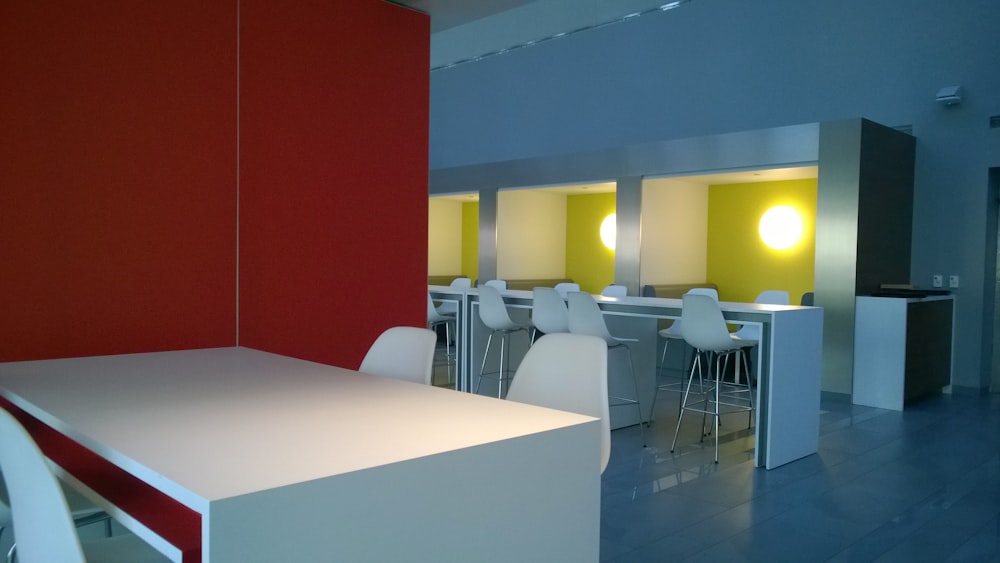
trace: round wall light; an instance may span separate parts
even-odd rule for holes
[[[801,219],[796,211],[788,206],[776,206],[767,210],[762,216],[759,223],[759,232],[762,240],[768,247],[778,250],[785,250],[795,245],[801,237],[803,228]]]
[[[600,228],[600,236],[601,240],[606,247],[611,250],[615,250],[616,238],[616,213],[611,213],[602,222]]]

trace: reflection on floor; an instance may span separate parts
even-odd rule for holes
[[[1000,561],[1000,394],[972,397],[946,395],[912,403],[903,413],[852,405],[847,395],[824,394],[821,401],[819,453],[770,471],[753,467],[754,438],[745,413],[723,416],[719,464],[713,463],[714,443],[711,436],[700,442],[700,417],[686,413],[675,454],[669,452],[679,405],[677,393],[659,397],[653,424],[645,431],[649,447],[641,448],[638,426],[613,431],[611,460],[602,480],[601,562],[614,563],[677,561],[853,562],[858,561]],[[435,368],[434,385],[454,387],[454,377],[443,362],[444,347],[441,343]]]
[[[940,396],[913,403],[903,413],[850,405],[849,396],[825,393],[822,399],[820,453],[770,471],[752,467],[753,435],[746,431],[746,414],[723,417],[719,465],[713,463],[713,441],[699,442],[700,420],[685,418],[676,454],[669,453],[677,412],[676,394],[660,398],[654,422],[646,433],[650,448],[640,448],[638,426],[614,431],[612,457],[602,483],[601,561],[616,563],[678,561],[1000,561],[1000,394],[982,397]]]

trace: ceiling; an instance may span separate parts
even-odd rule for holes
[[[486,17],[533,2],[535,0],[390,0],[395,3],[403,5],[431,15],[431,29],[432,33],[440,31]]]

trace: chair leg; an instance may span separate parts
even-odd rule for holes
[[[495,331],[491,331],[491,332],[488,338],[486,349],[484,353],[482,364],[481,363],[480,377],[476,385],[475,394],[479,394],[479,390],[483,379],[483,375],[485,372],[485,368],[491,346],[492,339]]]
[[[719,434],[720,404],[720,393],[723,376],[723,370],[721,369],[722,355],[716,355],[716,371],[715,394],[714,419],[715,445],[715,457],[714,462],[718,464]],[[738,373],[738,363],[736,368]]]
[[[748,429],[752,427],[753,417],[755,411],[754,404],[752,379],[750,369],[746,357],[747,352],[746,349],[740,349],[739,353],[740,358],[743,362],[744,373],[746,376],[748,397],[750,408],[748,412]]]
[[[641,408],[640,397],[638,391],[636,379],[630,349],[626,346],[621,346],[625,349],[630,374],[631,374],[634,392],[635,402],[638,413],[639,424],[642,447],[647,447],[644,430],[643,412]]]
[[[501,335],[500,350],[500,362],[498,376],[498,398],[503,398],[503,387],[505,376],[504,366],[505,354],[505,348],[508,356],[507,359],[509,363],[509,348],[508,333],[504,331]]]
[[[701,380],[701,356],[696,352],[694,360],[685,390],[682,397],[682,407],[680,413],[679,413],[674,435],[671,446],[670,452],[673,453],[675,449],[677,439],[683,416],[683,413],[686,407],[690,391],[694,378],[696,368],[698,371],[699,380]]]
[[[664,338],[664,343],[659,366],[656,372],[656,384],[654,387],[654,395],[652,400],[653,408],[652,408],[649,422],[651,423],[655,415],[655,412],[660,384],[659,382],[663,375],[665,361],[667,349],[669,342],[669,338]]]

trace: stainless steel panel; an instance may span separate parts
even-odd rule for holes
[[[479,229],[478,252],[478,274],[479,280],[488,280],[497,278],[497,227],[498,205],[498,191],[496,187],[479,188]]]
[[[642,177],[618,178],[616,190],[616,223],[617,227],[615,257],[615,283],[627,286],[629,296],[639,296],[641,229]]]
[[[858,188],[860,165],[861,119],[822,123],[819,138],[819,163],[816,232],[815,273],[815,305],[824,308],[822,390],[841,393],[851,393],[853,380],[853,364],[855,293],[857,254]]]
[[[599,179],[685,174],[698,172],[734,170],[768,167],[785,167],[815,163],[818,157],[818,124],[813,123],[767,129],[625,146],[590,152],[550,156],[431,170],[429,180],[430,194],[436,195],[499,187],[537,186],[592,181]]]

